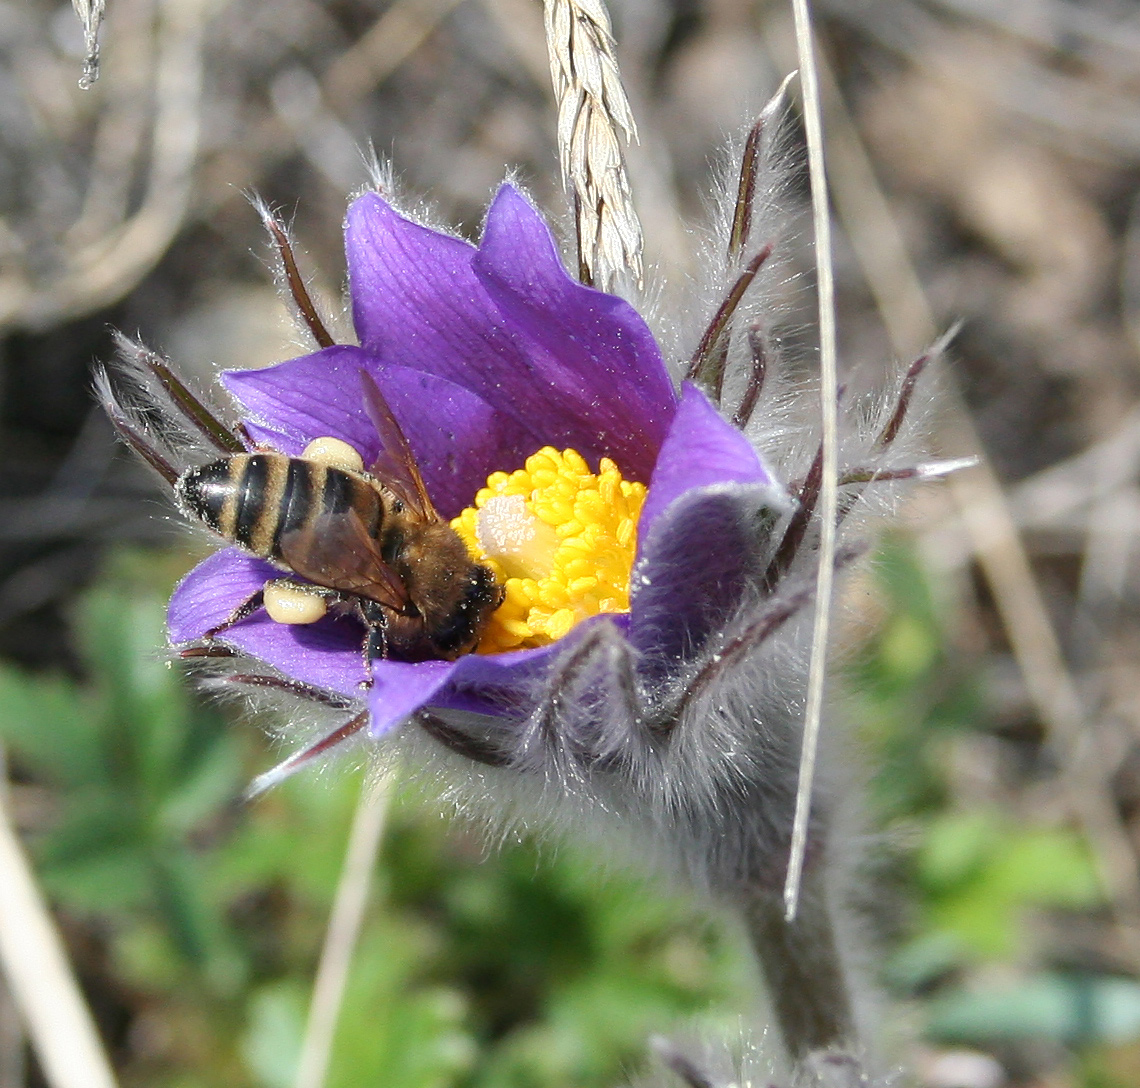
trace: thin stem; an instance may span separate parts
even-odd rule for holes
[[[727,253],[730,260],[736,260],[747,246],[751,233],[757,179],[759,174],[761,141],[768,124],[783,106],[785,91],[793,75],[788,75],[765,106],[748,135],[742,155],[732,224],[730,229]]]
[[[867,467],[847,469],[838,481],[840,487],[865,484],[914,479],[927,480],[949,475],[978,465],[979,458],[967,457],[934,461],[893,469],[878,469]]]
[[[817,871],[804,874],[796,918],[789,919],[779,898],[762,889],[743,906],[743,913],[755,951],[759,957],[787,1050],[792,1059],[799,1062],[815,1051],[843,1047],[853,1042],[854,1026],[850,997],[821,877]]]
[[[900,430],[904,421],[918,380],[934,354],[931,350],[918,356],[909,366],[902,383],[895,409],[876,441],[876,446],[881,449],[885,449],[893,442]]]
[[[811,601],[812,589],[806,586],[796,592],[769,605],[765,611],[739,635],[732,639],[709,660],[686,685],[683,694],[674,706],[660,716],[660,721],[675,722],[686,708],[707,689],[711,682],[724,673],[733,669],[737,663],[758,647]]]
[[[251,801],[292,775],[303,767],[360,732],[368,723],[369,715],[366,709],[348,721],[302,749],[289,756],[274,767],[255,778],[246,791],[245,800]]]
[[[127,419],[113,402],[106,402],[105,406],[111,423],[119,435],[131,448],[172,486],[179,480],[181,474]]]
[[[382,781],[371,787],[364,785],[355,815],[317,972],[295,1082],[295,1088],[322,1088],[325,1082],[335,1033],[353,956],[358,940],[388,808],[389,783]]]
[[[767,118],[763,113],[750,130],[742,156],[734,214],[728,245],[728,255],[730,259],[736,259],[747,243],[751,232],[753,206],[758,166],[760,142]]]
[[[244,448],[241,442],[188,388],[159,356],[147,349],[139,349],[139,357],[163,387],[172,401],[183,414],[203,435],[213,445],[222,453],[241,453]]]
[[[462,757],[487,766],[500,767],[509,764],[509,758],[503,751],[491,744],[468,734],[450,724],[442,718],[422,708],[412,719],[425,733],[438,743]]]
[[[767,602],[764,611],[739,634],[725,643],[710,660],[705,663],[686,684],[684,692],[671,706],[656,717],[650,724],[652,730],[663,733],[665,723],[675,722],[681,714],[719,675],[734,668],[738,662],[751,653],[810,602],[814,591],[814,585],[806,583],[781,599]],[[836,554],[834,559],[837,569],[842,569],[863,554],[865,547],[861,544],[849,545]]]
[[[767,592],[773,591],[781,576],[788,570],[795,559],[816,507],[821,488],[821,479],[823,471],[823,451],[821,446],[817,452],[797,496],[798,505],[789,523],[779,547],[764,576],[764,585]]]
[[[747,387],[733,418],[734,425],[742,430],[750,421],[763,388],[767,367],[767,350],[761,326],[756,322],[748,330],[747,336],[752,364]]]
[[[225,683],[264,688],[283,692],[304,700],[316,703],[335,710],[348,710],[354,705],[354,700],[336,693],[286,678],[272,675],[260,674],[236,673],[224,677]]]
[[[232,648],[220,643],[209,642],[189,646],[176,651],[176,656],[180,659],[187,660],[210,659],[225,659],[240,656],[238,652]]]
[[[804,119],[807,143],[815,241],[820,341],[820,405],[822,429],[822,472],[820,496],[820,537],[814,624],[799,784],[788,870],[784,893],[786,915],[789,921],[795,918],[802,874],[821,721],[834,571],[837,509],[837,354],[831,234],[823,146],[822,115],[808,0],[792,0],[804,100]]]

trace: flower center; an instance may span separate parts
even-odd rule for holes
[[[636,528],[647,489],[642,484],[625,481],[612,461],[602,458],[598,474],[591,474],[584,459],[574,450],[557,451],[547,446],[527,459],[524,470],[493,473],[470,506],[451,522],[475,558],[489,565],[505,588],[504,604],[492,615],[477,652],[490,653],[540,646],[564,637],[574,625],[594,614],[628,612],[630,575],[636,546]]]

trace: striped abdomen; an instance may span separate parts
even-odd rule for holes
[[[275,453],[237,454],[188,471],[176,484],[175,492],[188,510],[231,543],[236,543],[260,558],[279,559],[282,535],[316,526],[325,517],[354,510],[372,538],[377,537],[384,517],[379,491],[359,475],[311,461]]]

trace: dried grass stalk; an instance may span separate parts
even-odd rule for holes
[[[2,752],[0,752],[0,965],[42,1068],[44,1080],[52,1088],[116,1088],[116,1081],[92,1017],[66,955],[62,941],[9,816],[3,794],[6,781]]]
[[[580,274],[582,280],[608,290],[626,273],[641,280],[643,239],[640,222],[634,209],[621,143],[636,139],[636,127],[619,72],[610,21],[601,0],[545,0],[545,25],[558,116],[557,136],[563,179],[574,198]]]
[[[72,5],[83,29],[85,54],[79,85],[84,89],[89,89],[99,77],[99,48],[98,37],[104,14],[105,0],[72,0]]]
[[[807,0],[791,0],[800,68],[811,195],[816,264],[820,356],[821,470],[819,500],[820,532],[815,611],[803,741],[791,850],[784,893],[786,920],[792,922],[796,916],[805,854],[824,696],[836,543],[837,500],[838,400],[836,317],[828,189],[824,155],[823,125],[811,11]]]
[[[317,972],[294,1088],[322,1088],[326,1083],[334,1039],[354,954],[363,924],[378,853],[386,821],[391,782],[384,778],[373,784],[364,786],[354,819]]]

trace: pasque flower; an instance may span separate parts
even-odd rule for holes
[[[807,1070],[814,1055],[862,1077],[855,1012],[830,907],[831,841],[838,791],[825,773],[790,872],[804,861],[797,917],[786,918],[781,893],[789,862],[809,668],[805,615],[817,583],[855,556],[864,496],[953,466],[901,465],[898,438],[925,359],[914,362],[893,398],[848,398],[836,447],[830,393],[824,407],[826,449],[787,412],[793,383],[782,370],[763,285],[778,238],[780,89],[744,140],[735,188],[717,187],[718,218],[689,317],[677,307],[659,323],[687,365],[669,367],[646,319],[624,298],[592,286],[632,289],[641,276],[642,240],[618,139],[633,132],[603,4],[550,2],[546,22],[559,114],[558,141],[574,213],[579,278],[568,275],[546,222],[514,184],[503,184],[489,208],[478,246],[427,226],[371,191],[350,205],[345,234],[355,344],[335,344],[307,295],[283,227],[265,212],[296,307],[318,350],[264,370],[227,372],[221,379],[237,410],[214,414],[157,355],[125,343],[117,376],[99,385],[120,434],[172,485],[188,511],[197,511],[187,489],[213,473],[217,510],[198,514],[234,540],[260,541],[248,552],[225,546],[182,580],[169,605],[169,637],[182,658],[206,661],[210,681],[229,690],[305,703],[303,746],[254,784],[259,791],[348,741],[434,765],[455,800],[474,799],[504,818],[580,819],[738,910],[764,969],[787,1052]],[[408,504],[429,523],[466,582],[438,640],[423,633],[430,609],[397,611],[403,592],[432,562],[399,539]],[[283,521],[293,520],[291,566],[342,590],[332,605],[277,583],[283,570],[251,554],[285,556]],[[299,500],[320,479],[369,504],[370,529],[359,519]],[[390,476],[382,517],[374,487],[312,465],[317,448],[326,463]],[[350,538],[369,577],[356,582],[333,570]],[[669,1067],[694,1085],[712,1082],[682,1058]],[[310,463],[240,456],[260,446]],[[452,524],[454,535],[431,520],[429,505]],[[829,478],[839,452],[838,503]],[[213,447],[204,462],[192,431]],[[821,688],[812,686],[813,723]]]
[[[103,381],[104,400],[125,437],[171,483],[178,481],[188,442],[167,457],[145,411],[161,385],[183,416],[223,451],[264,446],[296,458],[318,438],[346,443],[367,467],[389,456],[368,402],[374,384],[403,431],[433,504],[503,587],[503,599],[474,651],[450,661],[363,655],[364,628],[348,609],[334,609],[313,623],[279,623],[263,609],[242,610],[282,570],[233,547],[221,548],[182,580],[169,606],[169,636],[181,656],[214,665],[213,680],[228,689],[287,696],[339,714],[310,732],[302,748],[254,784],[261,790],[347,741],[378,740],[380,750],[442,754],[456,796],[480,795],[502,814],[568,814],[620,832],[628,844],[742,910],[769,976],[789,1049],[798,1056],[851,1039],[854,1030],[818,873],[834,808],[834,790],[816,793],[800,922],[787,929],[778,895],[787,868],[807,673],[805,608],[814,593],[821,460],[787,420],[752,423],[781,399],[778,380],[767,381],[769,343],[755,287],[773,247],[750,250],[759,125],[746,148],[739,192],[726,205],[719,294],[681,382],[676,381],[648,324],[629,302],[571,278],[544,219],[514,185],[503,184],[490,206],[478,246],[408,218],[376,191],[360,196],[349,208],[345,235],[356,345],[334,344],[305,296],[281,227],[272,221],[296,300],[320,347],[311,353],[263,370],[233,371],[221,377],[241,420],[230,434],[155,355],[126,344],[118,382]],[[924,358],[912,365],[896,398],[847,405],[839,565],[851,559],[853,517],[868,486],[929,473],[895,461],[898,435]],[[782,437],[769,464],[756,450],[760,430]]]
[[[538,578],[512,578],[503,611],[520,614],[519,595],[554,592],[555,625],[514,639],[498,625],[499,652],[477,652],[453,661],[374,660],[368,689],[359,624],[350,616],[330,616],[312,625],[283,625],[259,612],[221,631],[220,639],[305,685],[367,702],[370,734],[381,737],[421,710],[475,714],[497,730],[484,744],[502,760],[518,750],[520,730],[570,685],[618,683],[624,719],[636,710],[660,728],[672,697],[759,580],[766,536],[790,503],[743,435],[689,382],[677,393],[649,327],[628,303],[570,279],[546,223],[519,190],[507,183],[494,197],[478,247],[405,218],[375,192],[360,197],[349,210],[346,233],[351,299],[359,346],[332,346],[264,370],[229,372],[223,383],[244,410],[244,428],[253,441],[296,456],[316,436],[333,436],[356,448],[368,465],[378,456],[380,440],[363,403],[360,372],[373,377],[405,432],[437,509],[475,537],[475,497],[498,472],[500,490],[528,493],[541,473],[594,500],[568,531],[557,512],[540,524],[556,541],[570,539],[584,554],[578,584],[609,562],[622,586],[575,610],[557,604],[575,586],[543,587],[536,566],[554,561],[536,544],[521,559],[505,544],[489,557],[502,575],[521,565]],[[169,635],[176,646],[200,640],[281,571],[263,561],[228,547],[199,565],[179,586],[170,605]],[[624,539],[596,544],[617,503],[624,514]],[[615,737],[576,737],[585,749],[619,744]]]

